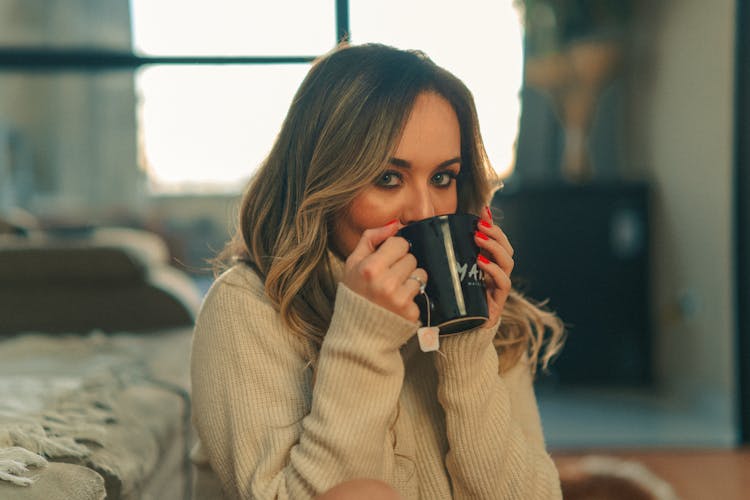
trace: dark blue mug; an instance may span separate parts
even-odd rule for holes
[[[440,335],[450,335],[476,328],[489,319],[483,275],[477,264],[479,249],[474,240],[474,234],[480,217],[470,214],[449,214],[430,218],[415,222],[404,227],[396,234],[408,240],[411,247],[410,251],[415,257],[419,267],[425,269],[428,275],[428,281],[425,288],[425,294],[418,295],[415,300],[420,309],[420,319],[423,325],[440,327]]]

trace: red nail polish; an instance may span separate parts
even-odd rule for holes
[[[482,255],[480,254],[477,259],[478,259],[479,262],[484,264],[488,264],[490,263],[488,259]]]
[[[489,228],[493,227],[491,223],[484,220],[480,220],[480,224],[484,227]]]
[[[475,236],[483,240],[487,240],[489,239],[487,235],[479,231],[475,231]]]
[[[494,220],[493,219],[491,211],[489,207],[490,206],[485,206],[485,210],[490,221]]]
[[[390,221],[385,225],[388,226],[389,226],[398,222],[399,219],[394,219]]]

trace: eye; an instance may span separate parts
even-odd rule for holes
[[[376,181],[376,185],[387,188],[392,188],[396,187],[400,185],[402,181],[402,176],[397,172],[389,171],[382,174],[378,180]]]
[[[456,178],[457,174],[452,171],[446,171],[435,174],[432,178],[432,183],[439,187],[449,187]]]

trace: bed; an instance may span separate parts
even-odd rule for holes
[[[43,230],[25,228],[3,231],[0,223],[0,499],[86,500],[91,499],[179,499],[191,497],[191,483],[188,451],[190,446],[189,403],[189,355],[192,326],[201,298],[197,285],[183,270],[177,268],[162,236],[138,228],[73,226]]]

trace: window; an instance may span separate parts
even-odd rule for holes
[[[297,87],[309,68],[308,64],[282,64],[278,65],[232,65],[228,66],[200,65],[146,67],[135,74],[139,107],[139,134],[140,160],[147,173],[151,190],[158,192],[215,192],[240,190],[252,171],[269,151]]]
[[[0,177],[24,192],[14,202],[41,215],[57,216],[63,213],[82,218],[141,209],[148,193],[238,193],[272,145],[294,93],[315,57],[330,50],[345,32],[355,42],[378,41],[404,48],[420,48],[466,81],[476,98],[482,130],[490,157],[498,172],[509,172],[518,120],[522,64],[522,41],[519,18],[511,0],[468,0],[460,4],[443,0],[414,0],[400,4],[393,0],[283,0],[262,3],[245,0],[102,0],[67,0],[48,7],[23,0],[9,0],[0,6],[0,129],[0,148],[10,141],[25,148],[18,165],[0,166]]]
[[[131,0],[134,50],[152,56],[279,56],[278,64],[254,64],[219,66],[196,64],[186,66],[152,65],[136,72],[140,158],[153,193],[239,191],[270,148],[295,91],[309,68],[309,62],[284,64],[283,57],[316,56],[333,48],[336,38],[336,2],[328,0],[264,3],[261,11],[253,1],[225,0],[211,2],[176,0]],[[467,3],[423,0],[409,2],[349,0],[351,40],[356,43],[377,41],[403,48],[419,48],[463,79],[476,97],[482,131],[491,160],[501,175],[510,172],[520,109],[519,94],[522,77],[522,37],[519,19],[511,0],[472,0]]]

